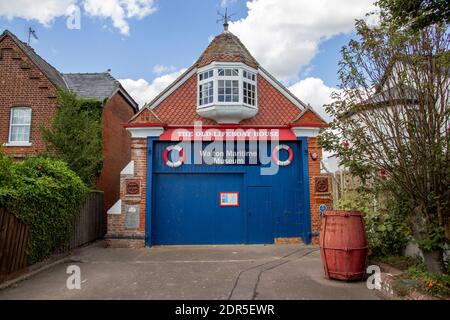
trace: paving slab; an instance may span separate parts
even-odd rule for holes
[[[165,246],[139,249],[107,248],[98,243],[73,252],[71,260],[52,267],[10,287],[0,291],[0,299],[183,299],[364,299],[378,299],[376,293],[368,290],[363,282],[351,283],[331,281],[324,278],[318,247],[298,245],[186,246]],[[78,265],[81,271],[81,289],[69,290],[65,284],[69,275],[65,272],[70,265]]]

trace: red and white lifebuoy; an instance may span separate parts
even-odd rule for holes
[[[275,147],[272,152],[272,158],[275,163],[280,166],[286,166],[290,165],[293,159],[294,155],[292,150],[288,145],[280,144]],[[288,153],[288,157],[287,159],[282,161],[280,160],[279,159],[279,151],[282,150],[286,150]]]
[[[181,166],[184,162],[184,152],[183,148],[179,145],[171,145],[165,148],[163,155],[163,160],[166,165],[172,168],[176,168]],[[179,156],[179,157],[178,161],[172,162],[169,158],[169,152],[174,151],[178,152]]]

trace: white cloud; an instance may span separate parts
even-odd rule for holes
[[[83,0],[85,12],[92,16],[103,18],[109,18],[112,20],[114,27],[118,29],[124,35],[129,35],[129,25],[127,19],[134,18],[141,19],[146,16],[151,14],[156,11],[154,4],[154,0]]]
[[[132,79],[120,79],[119,81],[131,96],[142,106],[146,103],[151,101],[155,97],[164,89],[175,80],[184,72],[188,69],[183,68],[183,69],[167,74],[162,75],[156,78],[150,83],[143,79],[134,80]]]
[[[330,116],[325,112],[324,105],[332,102],[331,95],[334,92],[339,90],[336,88],[326,86],[322,80],[318,78],[310,77],[296,83],[289,87],[289,90],[301,100],[306,103],[309,103],[313,108],[318,113],[327,121],[331,120]]]
[[[156,9],[154,0],[38,0],[0,0],[0,17],[5,17],[10,20],[16,17],[22,18],[28,20],[35,20],[44,25],[49,26],[53,23],[54,19],[59,17],[68,16],[71,8],[75,5],[82,5],[85,13],[90,16],[105,19],[111,19],[113,26],[119,30],[124,35],[128,35],[130,29],[128,19],[141,19],[155,12]]]
[[[282,0],[255,0],[247,2],[248,16],[230,24],[230,30],[238,36],[254,55],[261,64],[277,77],[284,81],[296,79],[300,68],[309,64],[316,53],[321,42],[341,33],[347,33],[352,31],[354,27],[354,19],[363,18],[366,13],[374,9],[373,0]]]
[[[154,66],[152,71],[156,74],[159,75],[171,73],[176,71],[176,68],[172,65],[168,66],[160,64]]]
[[[5,17],[10,20],[16,17],[28,20],[35,20],[45,26],[50,26],[56,17],[67,16],[67,11],[70,6],[76,3],[77,0],[42,0],[38,1],[34,0],[4,0],[0,2],[0,17]]]

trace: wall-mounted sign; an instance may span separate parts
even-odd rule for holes
[[[328,177],[316,177],[315,180],[315,191],[318,193],[325,193],[329,192],[329,182]]]
[[[139,195],[140,193],[140,181],[138,180],[126,180],[126,194],[129,195]]]
[[[128,205],[126,206],[125,219],[125,228],[128,229],[137,229],[139,226],[139,205]]]
[[[203,127],[198,129],[193,127],[187,127],[185,128],[169,128],[160,136],[160,140],[165,141],[178,141],[185,140],[183,141],[198,140],[208,141],[217,140],[272,140],[295,141],[298,139],[290,128],[248,128],[244,127],[240,128],[207,128]]]
[[[226,146],[224,150],[200,150],[198,154],[204,164],[213,165],[260,165],[260,163],[257,150],[245,150],[247,149],[238,150],[233,147],[232,149],[227,149]]]
[[[239,206],[239,192],[220,192],[220,205],[221,207],[234,206]]]
[[[324,217],[324,213],[327,209],[327,206],[325,204],[321,204],[319,205],[320,217],[322,218]]]

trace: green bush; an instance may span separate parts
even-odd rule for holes
[[[406,270],[411,267],[420,266],[424,265],[423,264],[422,258],[419,256],[412,257],[410,256],[398,255],[400,256],[394,255],[390,255],[388,256],[378,256],[374,258],[376,259],[371,259],[375,262],[379,262],[384,263],[401,270]]]
[[[375,197],[371,194],[358,192],[347,192],[343,198],[338,201],[337,208],[343,210],[356,210],[364,213],[364,223],[369,245],[373,255],[378,256],[402,255],[406,246],[410,239],[410,229],[408,224],[405,206],[391,199],[386,199],[382,207],[377,208],[373,205],[375,201]]]
[[[57,112],[51,124],[50,128],[42,128],[42,135],[47,144],[47,150],[49,154],[66,162],[73,171],[89,186],[94,187],[102,168],[103,160],[102,129],[102,116],[103,106],[102,102],[96,100],[79,98],[73,93],[66,91],[58,91],[58,107]]]
[[[34,263],[43,259],[52,253],[63,244],[67,242],[70,236],[70,232],[75,216],[78,212],[87,190],[83,182],[63,161],[40,157],[33,157],[20,162],[12,162],[3,155],[0,159],[0,181],[5,182],[0,185],[0,205],[15,215],[30,227],[30,241],[27,252],[29,262]]]

